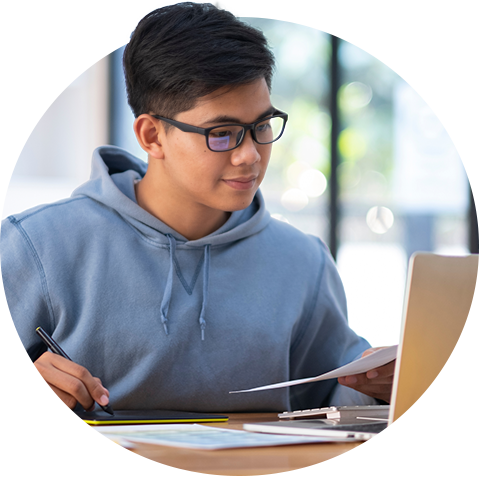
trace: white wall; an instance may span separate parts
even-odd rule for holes
[[[108,142],[108,59],[104,58],[86,71],[61,93],[45,113],[28,139],[15,167],[6,196],[2,218],[42,203],[47,203],[69,196],[74,188],[89,178],[90,166],[93,149]]]

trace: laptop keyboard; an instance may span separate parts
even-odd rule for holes
[[[369,422],[371,423],[347,424],[325,425],[317,426],[323,429],[327,429],[343,431],[363,432],[377,433],[383,431],[387,427],[388,423],[386,422],[374,422],[376,423]],[[312,427],[316,427],[313,424]]]
[[[387,422],[368,422],[360,424],[342,424],[338,423],[334,425],[329,424],[326,419],[313,419],[308,421],[301,421],[301,425],[297,425],[299,427],[317,429],[330,429],[336,431],[369,432],[376,432],[384,434],[480,434],[480,428],[470,427],[425,427],[417,428],[411,427],[409,428],[387,427]]]
[[[390,427],[390,428],[374,431],[376,432],[380,432],[384,434],[480,434],[480,429],[473,427],[432,427],[412,428],[412,427],[408,429],[395,427]]]

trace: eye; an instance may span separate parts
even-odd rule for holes
[[[230,137],[234,135],[235,133],[232,129],[226,128],[224,128],[215,129],[210,132],[209,135],[210,137],[215,138]]]
[[[256,126],[256,131],[260,133],[262,133],[266,132],[271,128],[270,121],[266,121],[268,122],[261,123]]]

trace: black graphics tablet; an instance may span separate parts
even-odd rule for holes
[[[115,425],[138,424],[182,423],[217,422],[227,421],[228,417],[224,415],[187,412],[181,411],[159,410],[115,410],[113,416],[101,410],[90,412],[79,410],[74,411],[82,420],[91,425]]]

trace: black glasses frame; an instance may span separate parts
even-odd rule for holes
[[[253,140],[257,143],[263,145],[272,143],[278,140],[282,135],[285,129],[286,123],[288,119],[288,114],[278,110],[276,110],[272,115],[249,124],[232,123],[219,125],[208,128],[201,128],[167,118],[157,115],[150,114],[153,117],[163,121],[179,129],[184,132],[201,134],[205,136],[207,148],[214,152],[226,152],[234,149],[240,146],[244,139],[247,131],[251,131]],[[208,137],[211,131],[218,128],[223,128],[230,126],[239,126],[243,128],[243,132],[241,137],[235,146],[231,148],[223,150],[216,150],[211,148],[209,144]],[[273,141],[265,142],[261,142],[257,140],[255,129],[256,125],[276,117],[280,117],[284,120],[281,132]]]

